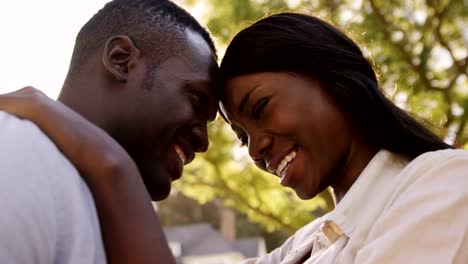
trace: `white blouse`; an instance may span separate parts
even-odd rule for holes
[[[297,264],[302,259],[306,258],[305,264],[318,263],[322,264],[337,263],[439,263],[468,264],[468,151],[460,150],[444,150],[426,153],[410,162],[401,156],[382,149],[370,162],[359,177],[333,211],[305,226],[298,231],[279,248],[264,257],[247,260],[243,264]]]

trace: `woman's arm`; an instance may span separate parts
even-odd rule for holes
[[[49,98],[41,92],[31,87],[27,87],[12,93],[0,95],[0,109],[22,118],[30,120],[40,127],[51,139],[80,172],[92,192],[99,216],[108,262],[112,264],[129,263],[175,263],[164,236],[157,216],[152,206],[150,197],[144,185],[136,165],[123,148],[106,133],[64,105]]]

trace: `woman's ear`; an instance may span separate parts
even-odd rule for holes
[[[122,82],[126,82],[128,78],[128,73],[132,68],[134,66],[140,55],[140,51],[129,37],[125,35],[118,35],[112,37],[108,39],[104,47],[102,62],[104,66],[117,80]]]

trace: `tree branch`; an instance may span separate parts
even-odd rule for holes
[[[219,195],[220,198],[225,199],[231,199],[251,210],[275,223],[279,226],[286,232],[290,234],[294,233],[298,229],[293,226],[289,225],[285,223],[279,218],[275,215],[264,211],[260,208],[252,205],[243,197],[229,187],[225,183],[223,179],[219,180],[218,184],[205,181],[201,180],[197,180],[196,182],[190,182],[190,186],[196,185],[208,187],[223,191],[223,195]],[[239,209],[233,208],[237,210]]]
[[[456,68],[459,74],[465,74],[466,72],[466,64],[462,61],[457,60],[454,55],[454,53],[448,42],[445,39],[441,32],[441,28],[443,23],[443,21],[446,15],[453,3],[453,1],[454,0],[450,1],[439,11],[435,6],[431,6],[434,11],[434,15],[437,19],[437,23],[435,27],[435,35],[437,39],[438,39],[440,43],[448,52],[453,62],[454,67]],[[429,3],[432,1],[428,1]]]
[[[219,166],[211,160],[207,160],[213,167],[215,171],[216,175],[218,175],[216,183],[207,182],[200,178],[196,181],[189,182],[187,178],[184,182],[190,183],[191,186],[196,185],[210,187],[219,190],[223,190],[223,195],[218,195],[224,199],[231,199],[251,210],[275,223],[279,226],[286,232],[290,234],[294,233],[298,229],[295,227],[284,223],[282,219],[275,215],[266,211],[259,207],[253,205],[247,201],[244,197],[234,190],[228,186],[226,182],[222,176],[223,174]],[[259,203],[261,206],[261,201]]]
[[[455,141],[454,141],[456,146],[461,146],[466,142],[462,142],[464,139],[465,135],[464,131],[465,131],[466,124],[468,120],[468,99],[466,99],[464,105],[464,112],[460,120],[460,124],[459,125],[457,133],[456,131]]]
[[[404,60],[417,75],[421,83],[426,90],[444,91],[444,89],[438,87],[434,87],[429,80],[426,75],[424,70],[413,62],[413,59],[409,52],[405,51],[405,46],[408,46],[409,44],[406,38],[404,36],[401,42],[397,43],[392,40],[391,33],[392,29],[397,31],[404,32],[404,31],[397,28],[386,19],[385,15],[381,11],[376,4],[374,0],[368,0],[369,3],[375,15],[380,22],[383,26],[383,31],[385,36],[388,40],[396,49],[400,54]]]
[[[282,220],[272,213],[266,212],[259,207],[254,206],[249,203],[246,199],[230,188],[222,177],[219,177],[224,188],[224,190],[231,194],[231,198],[232,198],[243,204],[243,205],[252,210],[253,210],[263,216],[278,224],[287,232],[292,234],[292,233],[296,231],[296,228],[285,223]],[[218,166],[217,166],[213,164],[215,167],[216,172],[221,176],[221,171]],[[260,203],[261,205],[261,200]]]

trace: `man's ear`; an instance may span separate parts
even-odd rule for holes
[[[112,37],[108,39],[104,47],[103,55],[102,60],[104,67],[118,80],[122,82],[126,82],[128,78],[128,73],[130,69],[134,66],[140,55],[140,51],[129,37],[125,35],[118,35]]]

